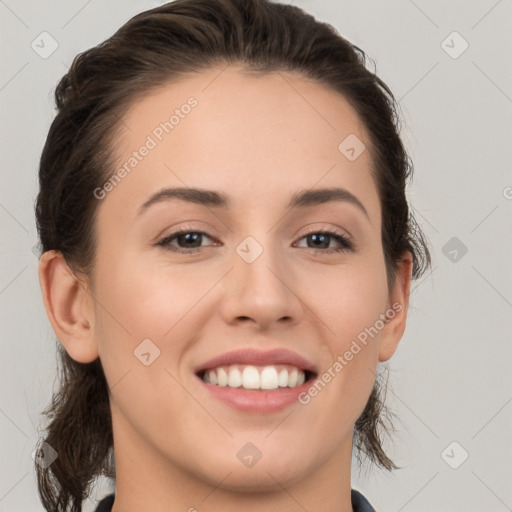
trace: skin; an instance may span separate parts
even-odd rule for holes
[[[392,289],[388,289],[381,240],[381,206],[371,171],[370,141],[364,126],[343,96],[294,73],[284,72],[255,76],[233,65],[199,73],[149,94],[126,112],[117,147],[120,166],[144,142],[149,133],[193,95],[199,103],[99,204],[97,223],[98,247],[93,275],[88,279],[73,275],[60,254],[50,250],[41,257],[39,275],[47,314],[60,341],[74,360],[87,363],[100,356],[110,389],[117,472],[114,512],[188,510],[214,511],[350,511],[350,473],[353,425],[363,410],[372,389],[378,362],[391,358],[404,332],[411,276],[411,255],[405,254]],[[217,355],[245,346],[263,350],[288,347],[327,371],[364,328],[371,326],[397,301],[404,307],[306,406],[296,403],[277,413],[257,414],[240,412],[209,396],[191,369]],[[136,210],[153,193],[167,186],[211,189],[227,194],[233,203],[229,210],[173,200],[155,204],[139,217]],[[334,186],[346,188],[362,202],[369,216],[349,202],[332,202],[306,208],[285,209],[291,196],[300,190]],[[206,233],[198,253],[177,254],[155,244],[181,227]],[[305,235],[328,229],[342,232],[354,242],[354,250],[324,255]],[[348,134],[355,134],[368,148],[352,163],[337,148]],[[264,252],[250,265],[235,250],[248,235],[254,237]],[[160,349],[160,356],[147,367],[132,352],[147,337]],[[263,453],[261,459],[249,469],[235,455],[249,441]],[[320,247],[341,247],[333,237]]]

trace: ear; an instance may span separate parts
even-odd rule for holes
[[[394,285],[390,292],[389,299],[388,320],[382,332],[378,358],[380,362],[387,361],[393,355],[404,332],[406,323],[406,318],[408,309],[412,269],[412,255],[408,250],[398,263],[398,267]]]
[[[58,338],[72,359],[78,362],[87,363],[94,361],[98,356],[97,346],[95,342],[92,329],[94,312],[88,292],[69,267],[62,253],[58,251],[52,250],[42,253],[39,263],[38,273],[45,309],[50,322]]]

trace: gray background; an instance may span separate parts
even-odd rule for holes
[[[406,125],[403,136],[415,164],[415,178],[409,193],[418,219],[432,244],[433,271],[414,285],[406,334],[389,366],[391,372],[389,402],[401,419],[389,452],[403,469],[390,474],[375,469],[367,476],[353,472],[353,487],[362,490],[378,511],[431,512],[512,511],[512,445],[511,324],[512,292],[510,211],[512,207],[511,144],[512,79],[511,54],[512,1],[508,0],[457,1],[295,0],[294,4],[336,27],[340,33],[366,51],[377,62],[377,71],[399,99]],[[31,456],[37,436],[41,410],[50,399],[55,373],[54,335],[44,310],[37,275],[37,258],[33,251],[37,240],[33,210],[37,189],[38,161],[54,111],[52,95],[55,86],[77,53],[101,42],[137,12],[162,3],[139,0],[0,1],[0,43],[1,165],[0,220],[2,237],[0,287],[1,340],[0,375],[0,511],[41,511]],[[48,58],[43,58],[30,46],[46,30],[59,46]],[[100,498],[107,489],[99,487],[96,491]],[[469,45],[461,55],[465,39]],[[450,35],[455,30],[463,39]]]

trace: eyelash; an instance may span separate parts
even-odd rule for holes
[[[337,248],[318,249],[308,248],[316,254],[332,254],[353,251],[354,249],[353,243],[344,234],[337,231],[325,230],[313,230],[305,234],[298,240],[301,240],[312,234],[323,235],[327,235],[333,238],[341,244],[341,246]],[[197,248],[185,249],[169,245],[171,241],[181,235],[193,233],[196,234],[204,235],[212,240],[215,240],[204,232],[187,228],[183,228],[161,239],[157,244],[167,250],[174,252],[185,254],[197,253],[202,247]]]

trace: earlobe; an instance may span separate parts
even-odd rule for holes
[[[52,250],[42,254],[39,263],[38,274],[45,308],[50,322],[58,338],[70,356],[78,362],[87,363],[94,361],[98,356],[97,346],[93,334],[93,308],[86,305],[90,302],[86,296],[87,292],[82,284],[72,272],[61,252]]]
[[[399,262],[394,286],[390,293],[389,300],[389,321],[387,322],[381,337],[381,342],[379,350],[379,361],[384,362],[391,358],[396,350],[405,330],[406,320],[408,308],[412,270],[412,254],[407,251]]]

